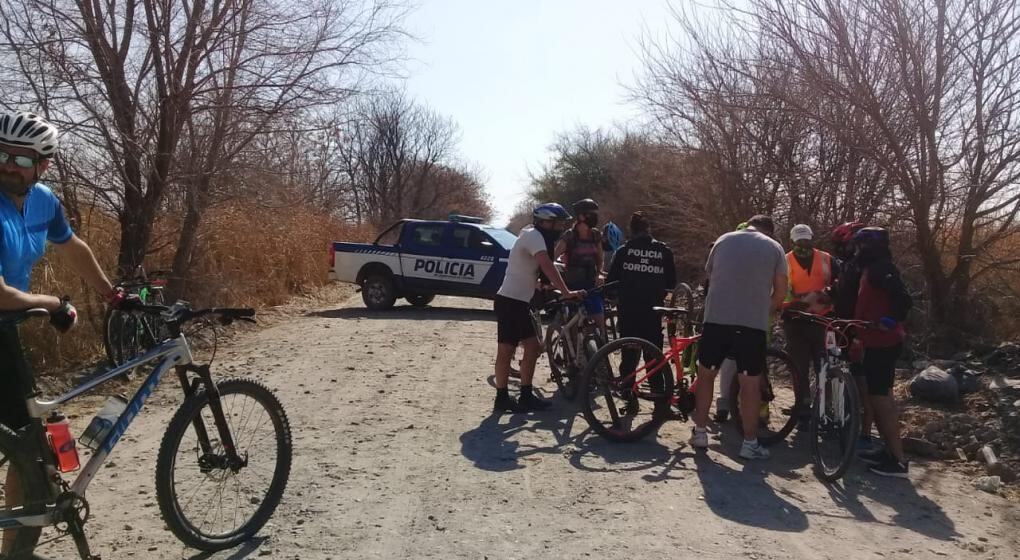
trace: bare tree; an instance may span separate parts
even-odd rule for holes
[[[346,140],[340,144],[340,155],[359,214],[375,225],[382,225],[403,217],[421,215],[434,209],[441,200],[442,190],[427,188],[442,166],[452,163],[458,135],[457,127],[453,122],[428,108],[413,102],[402,93],[393,93],[365,100],[341,132]]]
[[[974,301],[973,280],[1020,265],[1020,256],[1010,251],[1018,234],[1020,133],[1015,125],[1020,107],[1020,7],[1011,0],[766,0],[744,10],[724,2],[715,26],[701,24],[680,8],[674,11],[685,38],[666,43],[648,40],[644,46],[646,72],[633,91],[665,133],[680,145],[702,151],[717,175],[717,184],[727,198],[788,216],[792,220],[828,225],[851,218],[886,224],[911,240],[924,277],[934,317],[942,324],[960,325]]]
[[[106,206],[119,212],[121,223],[120,268],[125,272],[143,261],[153,224],[171,184],[178,181],[170,176],[182,136],[203,134],[208,154],[219,163],[226,160],[253,135],[263,133],[275,114],[303,107],[310,108],[345,95],[350,85],[342,69],[374,60],[400,31],[396,24],[406,9],[388,0],[291,2],[280,0],[228,0],[210,3],[203,0],[133,0],[128,2],[69,0],[0,1],[0,15],[4,20],[0,55],[18,77],[0,83],[0,92],[8,105],[36,106],[66,131],[80,181],[89,185]],[[200,183],[208,181],[218,163],[194,169]]]

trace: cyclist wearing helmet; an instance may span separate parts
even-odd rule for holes
[[[611,270],[613,259],[616,252],[624,244],[624,234],[620,227],[610,220],[603,228],[603,260],[606,270]]]
[[[578,201],[573,204],[575,219],[573,227],[564,233],[555,248],[555,259],[562,259],[565,265],[564,278],[571,290],[589,290],[601,284],[604,279],[603,268],[602,233],[597,227],[599,205],[591,198]],[[599,326],[603,333],[605,332],[604,303],[601,294],[591,294],[585,298],[584,303],[588,314]]]
[[[113,295],[113,287],[99,266],[90,248],[73,233],[65,217],[60,202],[48,187],[38,182],[41,175],[50,167],[50,158],[57,152],[58,132],[54,126],[35,114],[23,112],[0,113],[0,310],[22,310],[30,308],[45,308],[51,312],[51,323],[61,331],[69,330],[76,322],[76,310],[67,301],[48,295],[29,293],[30,274],[34,265],[43,255],[47,242],[53,245],[55,253],[100,294]],[[31,375],[21,375],[28,370],[17,328],[3,325],[0,329],[0,423],[15,431],[31,422],[25,401],[34,391]],[[6,506],[16,505],[22,499],[15,469],[10,469],[6,481]],[[5,532],[2,551],[8,552],[14,541]]]
[[[561,291],[569,297],[580,297],[584,293],[570,291],[549,256],[556,241],[562,234],[571,215],[559,204],[547,203],[533,209],[533,226],[525,227],[512,247],[505,276],[494,302],[497,319],[497,353],[495,365],[496,396],[493,408],[496,413],[540,410],[549,407],[549,402],[536,396],[533,391],[533,377],[541,346],[531,318],[529,305],[535,293],[540,271]],[[519,344],[524,346],[524,355],[520,365],[521,390],[519,399],[515,400],[509,395],[508,386],[512,359]]]
[[[903,324],[912,305],[912,300],[900,276],[899,270],[892,262],[888,231],[879,227],[866,227],[858,231],[853,238],[855,246],[855,261],[860,272],[857,292],[853,297],[854,318],[875,323],[879,328],[857,331],[857,339],[863,348],[863,359],[861,365],[867,383],[867,397],[885,447],[860,454],[861,461],[871,465],[871,472],[884,476],[907,478],[910,464],[905,458],[900,433],[897,408],[891,391],[894,383],[896,363],[902,351],[905,334]]]
[[[861,272],[854,255],[855,251],[854,235],[867,226],[863,222],[856,221],[843,223],[832,230],[830,237],[834,255],[837,259],[836,265],[837,275],[832,290],[834,302],[834,310],[837,318],[850,319],[854,317],[854,309],[859,287]],[[871,436],[874,422],[870,401],[866,397],[868,389],[863,370],[859,365],[851,363],[850,369],[855,379],[862,402],[863,412],[860,436],[858,442],[858,450],[871,451],[875,442]]]

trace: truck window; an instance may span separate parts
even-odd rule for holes
[[[442,236],[445,224],[423,223],[409,225],[409,242],[417,246],[426,247],[440,247],[442,240]]]
[[[491,253],[497,245],[490,237],[477,228],[461,227],[455,227],[452,233],[452,248],[461,249],[478,252],[487,253]]]

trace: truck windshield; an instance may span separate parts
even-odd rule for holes
[[[517,236],[507,230],[499,228],[485,228],[485,232],[498,242],[504,249],[509,250],[511,249],[517,238]]]

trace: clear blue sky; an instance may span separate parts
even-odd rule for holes
[[[661,35],[670,21],[667,0],[424,0],[407,22],[407,29],[422,41],[410,46],[411,63],[407,89],[415,98],[457,121],[462,131],[461,152],[465,160],[482,167],[501,224],[523,196],[528,180],[528,170],[537,171],[549,158],[548,148],[558,133],[582,124],[594,127],[627,122],[637,116],[636,108],[626,102],[624,84],[629,84],[640,67],[638,41],[644,29]]]

